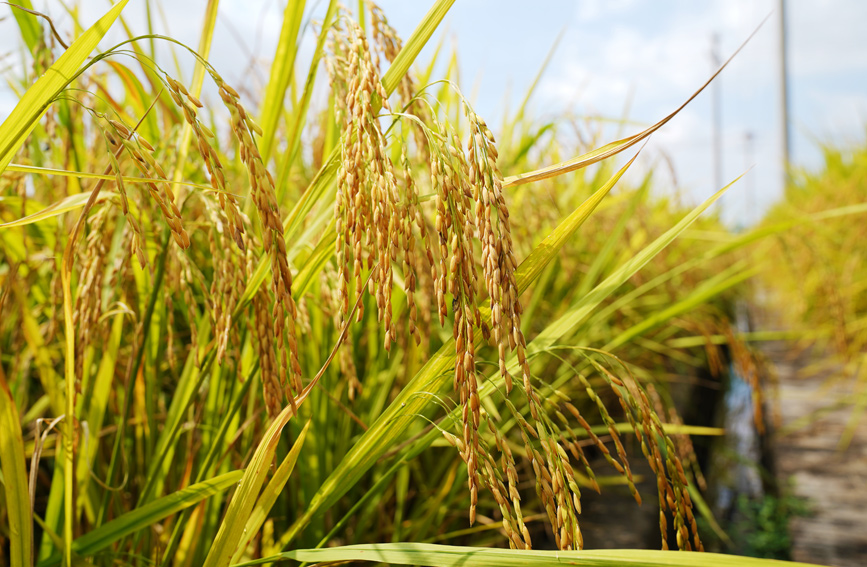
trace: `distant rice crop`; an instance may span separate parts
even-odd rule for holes
[[[283,552],[354,543],[435,541],[561,550],[560,559],[583,547],[581,491],[622,483],[642,503],[630,458],[642,454],[655,478],[662,548],[703,550],[690,489],[703,481],[685,425],[671,400],[670,385],[704,367],[721,367],[720,341],[738,349],[727,312],[751,272],[738,257],[740,246],[676,241],[693,227],[723,235],[716,218],[698,218],[725,190],[690,211],[649,195],[650,177],[637,189],[619,181],[636,157],[618,169],[603,160],[637,145],[671,118],[612,144],[567,146],[558,137],[559,123],[541,124],[522,110],[495,129],[477,115],[450,75],[438,80],[410,67],[454,1],[439,0],[405,43],[373,2],[360,2],[361,15],[330,2],[314,31],[316,46],[310,69],[294,68],[305,3],[288,3],[266,91],[243,97],[207,59],[219,3],[209,1],[198,51],[150,32],[86,59],[127,2],[120,2],[53,62],[52,36],[26,13],[15,12],[33,67],[20,82],[30,88],[2,127],[0,198],[0,309],[0,436],[6,503],[0,547],[14,565],[102,564],[233,565]],[[198,65],[191,80],[167,73],[148,46],[163,41]],[[613,554],[601,564],[646,564],[646,558]],[[440,547],[427,546],[432,558],[412,556],[411,562],[442,561]],[[314,87],[328,76],[327,100],[313,100]],[[221,103],[202,95],[205,78],[213,82]],[[521,561],[546,565],[553,555],[540,552]],[[17,496],[25,487],[35,495],[32,503]],[[692,564],[716,564],[708,553]],[[39,431],[46,419],[61,429]]]

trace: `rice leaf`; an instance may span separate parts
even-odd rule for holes
[[[32,541],[32,524],[24,446],[19,416],[14,400],[4,377],[0,373],[0,464],[3,474],[6,508],[6,516],[9,524],[10,558],[10,567],[25,567],[31,565]]]
[[[274,137],[280,117],[283,111],[285,95],[295,70],[294,66],[297,49],[297,42],[306,2],[303,0],[286,3],[282,26],[262,103],[259,123],[263,130],[260,148],[263,159],[267,163],[270,157]]]
[[[636,337],[662,324],[707,302],[710,298],[714,297],[754,276],[760,271],[757,267],[739,271],[730,277],[717,281],[715,277],[702,284],[690,294],[666,308],[661,310],[646,318],[640,323],[624,331],[607,344],[602,350],[610,351],[622,345]]]
[[[80,556],[90,556],[106,548],[122,538],[191,506],[215,494],[221,493],[239,481],[244,476],[244,471],[236,470],[193,485],[134,509],[108,522],[75,540],[71,546],[74,553]],[[56,555],[40,564],[49,567],[60,563],[60,556]]]
[[[197,53],[200,57],[205,58],[209,56],[218,14],[219,0],[209,0],[204,13],[202,32],[200,36]],[[182,129],[178,151],[176,166],[172,174],[172,180],[176,183],[180,181],[182,177],[192,135],[192,126],[185,120]],[[201,95],[205,72],[205,66],[202,60],[197,57],[192,81],[189,92],[197,97]],[[138,48],[133,41],[133,48]],[[149,78],[154,82],[149,73]]]
[[[72,171],[68,170],[10,163],[6,168],[6,172],[13,172],[43,175],[54,175],[64,177],[83,179],[112,181],[117,179],[117,175],[100,174],[78,171]],[[199,184],[186,181],[172,181],[172,185],[182,185],[188,187],[214,192],[220,192],[209,185]],[[121,178],[124,183],[153,183],[155,179],[142,177],[129,177],[125,176]],[[4,197],[1,199],[9,199],[9,197]]]
[[[259,560],[238,564],[232,567],[248,566],[290,559],[303,562],[333,562],[366,561],[405,565],[418,565],[436,567],[543,567],[568,565],[600,567],[628,566],[635,567],[806,567],[810,564],[720,554],[678,551],[640,550],[597,550],[563,551],[512,550],[475,547],[465,547],[417,543],[355,545],[317,549],[301,549],[283,553]]]
[[[203,567],[218,567],[228,565],[244,534],[244,530],[250,517],[273,460],[282,430],[294,415],[292,407],[288,405],[273,421],[260,442],[249,464],[246,468],[230,503],[213,544],[210,548]]]
[[[306,121],[311,100],[318,72],[320,62],[324,53],[324,48],[327,37],[333,23],[337,9],[337,0],[330,0],[321,27],[300,100],[293,109],[290,125],[287,132],[286,140],[287,148],[279,171],[279,181],[277,186],[278,198],[284,195],[289,174],[301,145],[301,133]]]
[[[18,25],[23,40],[29,51],[32,53],[43,33],[36,16],[23,10],[11,7],[12,13]],[[33,6],[30,0],[16,0],[14,3],[28,10],[33,10]]]
[[[449,339],[427,362],[370,428],[358,441],[325,481],[311,501],[303,515],[279,542],[285,545],[317,514],[337,501],[382,455],[388,448],[393,446],[404,432],[403,424],[423,409],[429,402],[429,397],[420,394],[439,392],[451,383],[451,377],[448,371],[454,364],[454,339]],[[637,154],[627,164],[562,222],[520,265],[515,275],[519,293],[525,291],[562,247],[586,220],[636,159]],[[481,340],[481,332],[477,331],[475,339],[478,344]]]
[[[293,471],[310,426],[311,422],[307,421],[291,449],[275,472],[268,484],[264,489],[249,517],[243,532],[244,536],[238,548],[232,558],[231,563],[237,562],[252,540],[258,533]]]
[[[34,85],[29,88],[8,117],[0,127],[0,174],[4,171],[14,155],[34,128],[49,106],[61,91],[67,87],[74,78],[83,62],[94,49],[123,9],[129,0],[121,0],[74,42]]]
[[[551,346],[557,340],[568,333],[593,312],[597,306],[667,246],[730,188],[741,177],[738,177],[689,213],[679,222],[613,272],[590,292],[584,296],[563,315],[539,334],[527,346],[528,353],[538,352]]]
[[[671,113],[653,125],[638,133],[616,141],[566,161],[526,173],[509,177],[504,180],[504,187],[524,184],[552,177],[583,168],[611,157],[639,143],[664,126],[689,104],[721,73],[758,31],[757,28],[718,69],[714,74],[683,103]]]
[[[90,193],[78,193],[67,197],[57,202],[52,204],[37,212],[17,220],[2,224],[0,224],[0,229],[23,226],[35,223],[50,218],[58,216],[77,209],[83,207],[90,197]],[[103,201],[112,197],[115,193],[107,192],[101,192],[97,199],[99,201]],[[1,198],[5,200],[9,198]]]

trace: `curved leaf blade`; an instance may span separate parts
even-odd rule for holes
[[[8,223],[0,224],[0,229],[23,226],[35,223],[83,207],[91,195],[88,193],[80,193],[72,195],[50,205],[35,213]],[[102,192],[97,199],[101,201],[109,198],[114,194]]]
[[[117,18],[129,0],[121,0],[74,42],[34,85],[30,87],[7,118],[0,127],[0,174],[4,171],[15,153],[19,149],[57,95],[71,83],[80,67]]]
[[[448,372],[454,363],[454,339],[449,339],[430,359],[354,446],[325,481],[311,501],[304,514],[281,540],[282,545],[289,542],[317,513],[331,505],[358,481],[361,477],[404,432],[403,420],[410,420],[428,404],[429,398],[421,394],[427,392],[439,392],[451,383],[451,376]],[[515,274],[519,293],[525,291],[569,239],[587,219],[635,160],[638,154],[562,222],[549,236],[545,238],[521,264]],[[473,339],[479,344],[482,339],[480,330]]]
[[[9,523],[10,549],[10,566],[15,567],[23,567],[31,565],[32,525],[24,447],[19,415],[12,395],[4,378],[0,374],[0,466],[3,472],[6,497],[6,515]]]
[[[601,550],[555,551],[515,550],[414,543],[394,543],[390,544],[369,544],[317,549],[299,549],[259,560],[238,564],[232,567],[240,567],[290,559],[298,561],[318,563],[323,562],[373,561],[392,564],[429,566],[434,567],[488,567],[494,565],[505,567],[550,567],[568,565],[603,567],[627,566],[639,567],[807,567],[811,564],[712,553],[677,551],[645,550]]]
[[[72,545],[72,551],[81,556],[90,556],[106,548],[120,539],[197,503],[215,494],[221,493],[239,481],[244,474],[244,470],[236,470],[190,486],[167,496],[162,497],[122,515],[104,524],[98,528],[76,539]],[[46,567],[58,564],[61,556],[57,555],[43,563]]]

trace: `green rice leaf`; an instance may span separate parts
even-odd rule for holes
[[[42,34],[42,30],[36,16],[25,11],[10,6],[13,15],[17,23],[23,39],[29,51],[32,53]],[[18,5],[28,10],[33,10],[33,6],[30,0],[16,0],[12,3]]]
[[[563,315],[538,335],[527,347],[528,353],[537,352],[548,348],[561,337],[568,333],[589,316],[604,299],[610,295],[667,246],[730,188],[740,177],[724,187],[688,214],[678,223],[613,272],[590,292],[584,296]]]
[[[44,208],[37,212],[17,220],[2,224],[0,224],[0,229],[23,226],[35,223],[50,218],[58,216],[77,209],[83,207],[90,197],[90,193],[79,193],[65,198]],[[110,198],[115,194],[108,192],[101,192],[97,199],[100,202]],[[0,203],[11,198],[0,197]]]
[[[262,104],[259,123],[263,130],[260,148],[263,159],[268,162],[271,152],[274,137],[283,108],[285,95],[293,75],[299,31],[301,27],[306,2],[302,0],[287,3],[284,13],[282,26]]]
[[[602,550],[556,551],[514,550],[413,543],[357,545],[317,549],[300,549],[258,560],[234,565],[240,567],[290,559],[297,561],[318,563],[323,562],[365,561],[404,565],[418,565],[436,567],[549,567],[567,565],[602,567],[626,566],[638,567],[805,567],[810,564],[720,554],[678,551],[642,550]]]
[[[72,546],[72,551],[79,556],[90,556],[106,548],[120,539],[197,503],[215,494],[221,493],[239,481],[244,476],[244,471],[236,470],[193,485],[137,508],[106,523],[94,530],[76,539]],[[51,558],[43,564],[47,567],[60,563],[60,555]]]
[[[6,516],[9,524],[10,558],[10,567],[23,567],[31,565],[32,533],[32,524],[24,446],[18,411],[6,381],[0,373],[0,468],[2,468],[5,492]]]
[[[392,93],[409,70],[415,60],[453,4],[455,0],[437,0],[414,31],[383,77],[382,83],[387,93]]]
[[[295,536],[315,515],[335,502],[378,460],[387,449],[395,445],[404,432],[404,424],[423,409],[429,402],[429,397],[421,394],[441,391],[451,383],[451,375],[447,372],[454,364],[454,339],[449,339],[428,361],[364,435],[358,441],[322,485],[307,507],[304,514],[281,540],[284,545]],[[637,154],[607,182],[573,212],[547,237],[533,251],[518,268],[516,278],[519,293],[525,291],[562,247],[587,219],[635,160]],[[478,331],[474,340],[480,345],[481,335]]]
[[[227,566],[240,543],[245,529],[266,478],[275,454],[280,435],[294,414],[292,407],[288,405],[274,420],[260,442],[238,485],[237,489],[230,503],[213,544],[204,562],[204,567],[216,567]]]
[[[244,531],[244,536],[231,561],[233,563],[237,562],[252,540],[258,533],[293,471],[310,426],[312,422],[308,421],[297,438],[291,449],[275,472],[268,484],[264,489],[248,519]]]
[[[742,283],[760,272],[757,267],[740,271],[730,277],[717,281],[713,278],[701,285],[686,297],[663,309],[659,310],[636,325],[624,331],[605,346],[603,350],[610,351],[622,345],[636,337],[648,331],[661,325],[675,317],[692,310],[725,291]]]
[[[0,127],[0,174],[4,171],[17,150],[19,149],[57,95],[68,86],[77,74],[82,64],[114,22],[129,0],[121,0],[74,42],[35,84],[29,88],[8,117]]]

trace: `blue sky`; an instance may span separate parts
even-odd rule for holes
[[[716,33],[723,60],[737,48],[770,13],[771,17],[719,79],[722,113],[723,178],[727,181],[752,168],[723,200],[724,216],[730,223],[753,222],[781,192],[781,152],[778,57],[779,49],[778,0],[596,0],[535,2],[530,13],[525,2],[483,0],[457,2],[447,23],[458,47],[464,84],[477,84],[477,108],[483,113],[499,117],[504,91],[511,89],[513,101],[520,98],[561,29],[564,36],[535,97],[537,115],[544,116],[565,112],[620,117],[627,102],[631,99],[630,119],[651,124],[675,108],[706,80],[712,71],[711,46]],[[867,115],[867,2],[856,0],[788,0],[788,17],[792,159],[796,164],[815,168],[822,162],[818,143],[849,144],[863,142]],[[676,181],[662,171],[658,190],[677,191],[696,202],[714,191],[711,98],[707,91],[655,136],[646,149],[650,161],[664,151],[674,163]],[[409,30],[425,9],[417,2],[389,1],[382,4],[399,30]]]
[[[753,167],[722,203],[724,217],[733,224],[754,221],[781,192],[778,48],[777,0],[541,0],[532,3],[516,0],[457,0],[446,20],[447,45],[457,47],[464,93],[473,93],[476,110],[494,126],[502,114],[508,92],[513,105],[522,97],[559,33],[563,38],[533,100],[533,113],[543,119],[564,113],[621,117],[627,101],[631,101],[629,117],[638,123],[652,123],[672,111],[712,73],[711,39],[716,33],[723,58],[735,50],[770,13],[771,17],[721,77],[718,86],[722,101],[723,178],[727,181]],[[794,163],[813,168],[820,164],[819,142],[842,145],[863,142],[867,115],[867,3],[862,0],[788,0],[791,115]],[[663,154],[672,159],[674,177],[662,166],[656,190],[678,194],[695,203],[714,191],[710,95],[706,92],[652,139],[643,156],[645,165],[658,162]],[[281,0],[222,0],[213,57],[226,77],[256,86],[256,74],[249,72],[250,52],[265,65],[279,34]],[[195,46],[206,0],[163,2],[170,34]],[[427,0],[380,0],[380,4],[400,34],[407,38],[432,3]],[[61,29],[68,29],[68,17],[57,0],[34,0],[35,7],[52,15]],[[15,49],[15,24],[8,18],[0,24],[0,54]],[[124,14],[135,28],[142,29],[143,1],[132,0]],[[103,0],[82,1],[85,19],[92,22],[109,4]],[[0,117],[6,117],[16,100],[4,83],[0,87]]]

